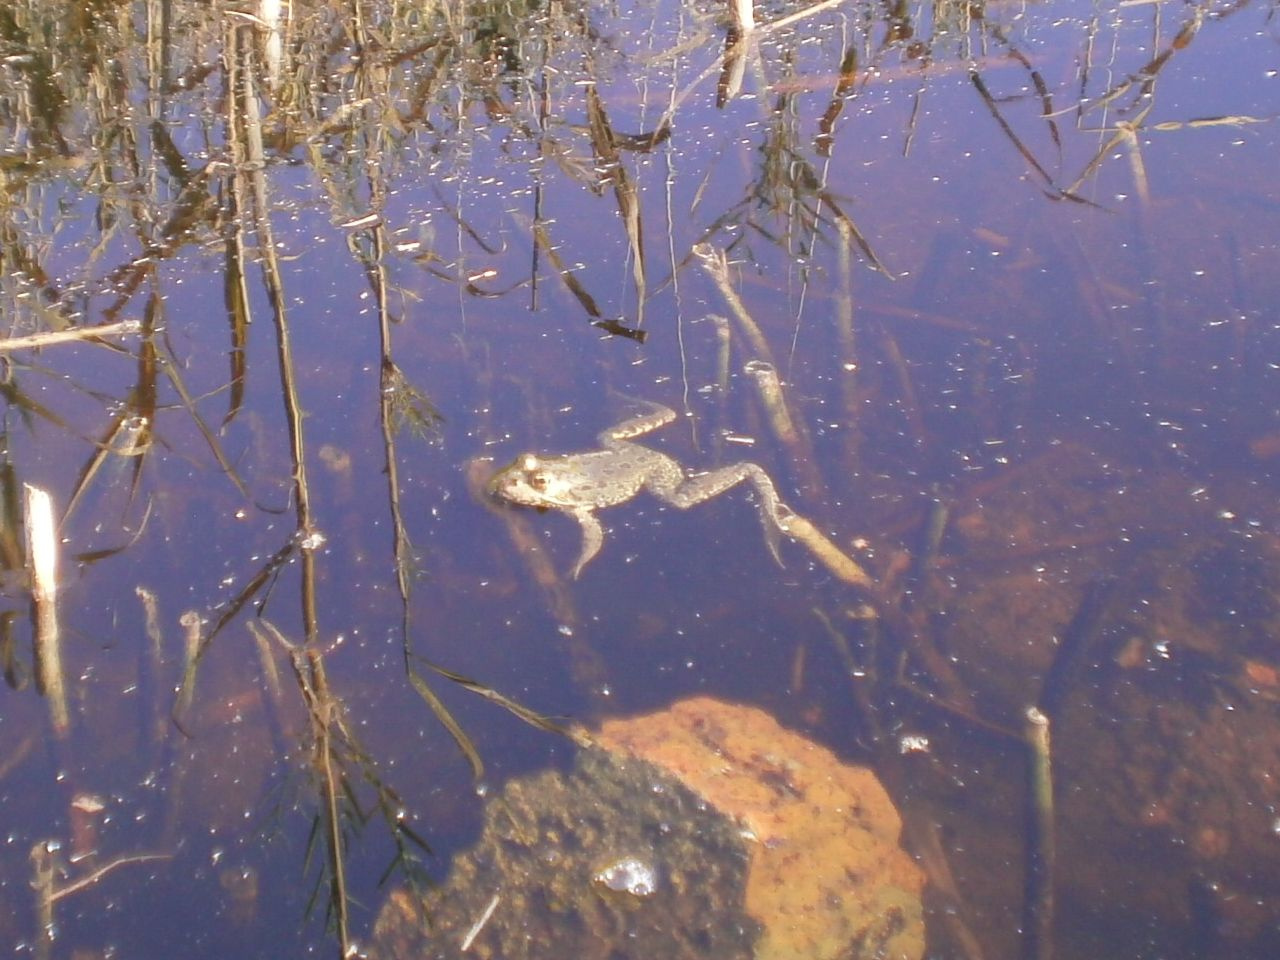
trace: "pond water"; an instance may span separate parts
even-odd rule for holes
[[[1280,513],[1280,134],[1280,7],[1270,2],[762,3],[744,33],[721,4],[144,3],[16,1],[0,13],[0,296],[6,328],[3,356],[4,601],[0,703],[0,944],[33,956],[291,956],[365,943],[388,889],[442,877],[480,830],[482,800],[511,778],[569,763],[575,747],[555,726],[647,712],[695,694],[752,705],[883,778],[904,820],[903,845],[929,867],[929,955],[1103,957],[1272,957],[1280,947]],[[484,485],[519,454],[597,451],[597,434],[655,405],[675,411],[674,421],[637,439],[694,472],[754,462],[814,536],[784,536],[773,559],[747,482],[682,510],[646,493],[599,510],[604,546],[574,579],[582,534],[574,516],[498,503]],[[57,599],[32,602],[25,486],[47,490],[56,510]],[[1029,790],[1025,710],[1037,705],[1052,722],[1053,852]],[[56,608],[60,659],[36,622]]]

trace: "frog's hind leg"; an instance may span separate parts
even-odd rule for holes
[[[777,562],[782,565],[778,548],[779,533],[788,533],[790,520],[795,516],[794,512],[782,502],[771,479],[763,469],[754,463],[746,462],[715,470],[703,475],[685,479],[677,486],[655,483],[651,480],[648,486],[658,498],[680,509],[685,509],[710,499],[744,481],[750,481],[757,492],[757,504],[768,549]]]

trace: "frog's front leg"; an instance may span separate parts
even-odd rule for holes
[[[763,469],[754,463],[745,462],[712,471],[696,477],[683,478],[676,484],[668,476],[650,480],[649,488],[656,497],[680,509],[685,509],[713,498],[745,480],[749,480],[757,491],[759,511],[767,545],[775,560],[781,565],[778,549],[778,534],[788,532],[789,521],[794,515],[792,510],[782,502],[771,479]]]
[[[677,416],[674,410],[663,405],[650,401],[639,401],[651,409],[649,413],[630,418],[603,431],[598,436],[598,442],[607,449],[619,441],[624,441],[653,431],[673,421]]]
[[[603,544],[604,532],[601,524],[592,511],[586,508],[573,509],[572,514],[579,524],[582,531],[582,546],[579,558],[572,572],[573,579],[577,579],[585,566],[600,550]]]

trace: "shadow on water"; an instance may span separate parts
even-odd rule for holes
[[[797,4],[198,3],[17,1],[0,10],[0,480],[3,562],[0,939],[31,955],[271,956],[320,949],[398,957],[405,930],[370,941],[384,899],[422,933],[425,907],[501,834],[494,798],[529,797],[530,830],[569,831],[569,797],[628,798],[650,780],[586,750],[602,724],[696,697],[747,704],[882,779],[921,874],[930,957],[1272,957],[1280,942],[1276,713],[1280,692],[1278,182],[1273,171],[1280,86],[1275,3]],[[773,956],[778,934],[746,898],[715,935],[656,941],[693,956]],[[799,772],[770,751],[771,731],[742,765],[778,795],[808,796]],[[728,807],[733,823],[685,831],[724,839],[721,877],[748,884],[736,847],[761,811]],[[449,906],[469,951],[500,904],[485,888]],[[829,956],[871,956],[907,929],[890,909]],[[520,919],[555,936],[556,906],[528,896]],[[645,866],[625,857],[594,879],[612,891]],[[456,952],[443,925],[411,950]],[[703,899],[669,908],[696,924]],[[574,950],[610,949],[592,928]],[[675,811],[702,807],[665,785]]]

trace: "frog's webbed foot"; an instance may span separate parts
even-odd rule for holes
[[[767,548],[778,566],[785,567],[780,555],[780,533],[789,533],[791,521],[797,516],[793,510],[784,503],[775,500],[767,504],[763,496],[759,505],[763,530]]]
[[[582,546],[579,558],[572,572],[572,577],[577,580],[582,570],[599,552],[603,544],[604,532],[599,520],[588,510],[579,510],[572,513],[582,529]]]
[[[756,492],[758,508],[767,548],[775,561],[780,567],[784,566],[779,551],[780,534],[786,533],[790,536],[790,524],[798,515],[779,498],[774,485],[765,471],[756,465],[748,463],[742,465]]]
[[[789,532],[791,523],[799,516],[788,505],[779,501],[775,504],[775,508],[770,519],[780,532]]]

